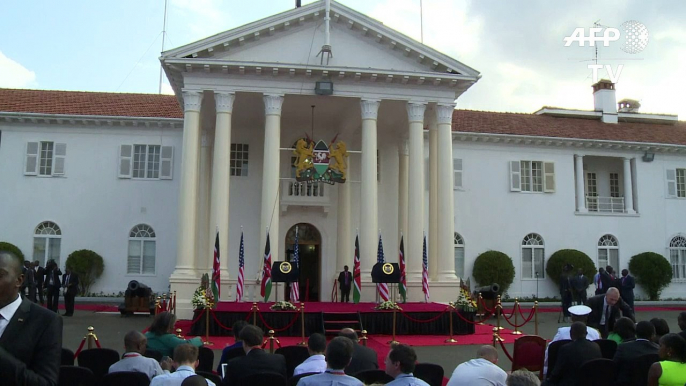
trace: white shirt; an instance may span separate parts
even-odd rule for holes
[[[165,374],[159,375],[153,378],[149,386],[180,386],[185,378],[196,375],[195,371],[192,367],[188,366],[179,366],[174,373]],[[211,381],[206,379],[208,386],[217,386]]]
[[[499,367],[491,362],[483,358],[477,358],[463,363],[457,366],[446,386],[506,386],[507,373]]]
[[[109,373],[128,371],[132,371],[144,373],[151,379],[156,376],[164,373],[159,363],[153,358],[148,358],[138,353],[125,353],[123,359],[115,363],[109,367]]]
[[[0,338],[3,334],[10,321],[18,309],[22,302],[21,296],[17,295],[17,299],[7,305],[0,310]]]
[[[310,372],[322,373],[327,370],[327,365],[325,360],[325,356],[321,354],[316,354],[309,357],[302,363],[295,368],[293,375],[298,375],[304,373],[312,373]]]
[[[393,381],[386,383],[387,386],[430,386],[426,382],[413,376],[412,372],[408,374],[402,373],[397,375]]]
[[[560,327],[557,332],[553,339],[548,343],[548,347],[549,347],[551,343],[561,340],[571,340],[571,336],[570,331],[571,327]],[[586,339],[590,341],[601,339],[600,334],[595,328],[590,327],[586,326],[587,334]],[[548,349],[546,348],[544,364],[544,374],[547,374],[548,366]]]

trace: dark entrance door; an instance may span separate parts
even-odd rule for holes
[[[300,300],[305,302],[320,301],[321,299],[320,288],[321,256],[321,237],[318,230],[310,224],[304,223],[299,223],[290,228],[286,236],[285,244],[286,248],[286,261],[293,261],[295,257],[295,231],[297,225],[298,233],[298,257],[300,273],[299,280],[300,296]],[[285,286],[285,290],[284,299],[290,300],[290,286]]]

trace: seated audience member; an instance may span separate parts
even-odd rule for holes
[[[660,340],[660,346],[659,353],[661,361],[653,364],[650,369],[648,375],[648,386],[679,386],[686,385],[686,341],[677,334],[666,334]]]
[[[153,378],[149,386],[180,386],[186,378],[196,375],[195,370],[199,362],[198,357],[198,348],[190,344],[182,344],[175,347],[173,354],[175,369],[176,372],[159,375]],[[213,382],[209,380],[206,380],[206,385],[215,386]]]
[[[221,385],[228,386],[235,385],[243,378],[255,374],[266,372],[278,373],[287,378],[286,362],[283,355],[266,353],[262,348],[263,339],[264,337],[262,329],[253,325],[245,325],[242,330],[239,337],[242,341],[243,346],[246,356],[231,359],[227,364],[225,377]]]
[[[578,305],[569,308],[572,323],[579,322],[586,324],[588,315],[591,311],[590,307],[583,305]],[[561,340],[571,340],[570,331],[570,326],[560,327],[554,337],[548,344]],[[587,334],[586,338],[591,341],[600,339],[600,333],[594,328],[587,326]],[[544,364],[544,374],[547,374],[548,366],[548,349],[546,349]]]
[[[227,358],[230,351],[236,348],[242,348],[243,346],[239,336],[241,331],[243,327],[247,325],[247,322],[243,320],[235,321],[232,327],[232,332],[234,336],[235,343],[226,347],[222,350],[222,354],[217,368],[217,373],[221,375],[222,374],[221,369],[222,364],[229,362]]]
[[[310,355],[306,360],[295,368],[293,374],[294,376],[305,373],[321,373],[327,370],[327,365],[324,353],[326,349],[326,339],[324,335],[317,333],[313,333],[308,339],[308,351]]]
[[[205,378],[199,375],[194,375],[186,378],[185,378],[181,384],[181,386],[205,386],[207,385],[206,380]]]
[[[165,373],[156,359],[146,357],[142,355],[146,350],[147,339],[140,331],[129,331],[125,336],[124,341],[125,352],[121,360],[110,366],[109,373],[127,371],[131,371],[145,373],[151,379],[156,376]],[[171,369],[171,360],[165,360],[164,363],[167,370]]]
[[[327,367],[324,373],[309,376],[300,379],[297,385],[302,386],[334,385],[347,386],[363,386],[362,382],[355,378],[345,374],[344,369],[351,361],[354,348],[352,341],[348,338],[339,336],[332,339],[326,348],[326,363]]]
[[[520,369],[513,372],[507,377],[506,386],[540,386],[541,383],[537,375],[534,373],[524,369]]]
[[[147,348],[153,350],[159,351],[162,355],[171,357],[176,347],[182,344],[190,344],[197,347],[202,346],[202,341],[200,337],[197,337],[187,340],[177,337],[174,330],[176,320],[176,316],[168,312],[162,312],[156,315],[149,329],[145,334],[147,341]]]
[[[393,344],[385,360],[385,373],[394,378],[394,380],[386,384],[388,386],[429,386],[427,383],[420,379],[414,377],[413,373],[417,359],[414,349],[408,345],[402,344]]]
[[[681,331],[679,335],[686,340],[686,311],[679,313],[678,320],[678,325]]]
[[[570,331],[572,342],[563,346],[559,349],[557,362],[552,370],[548,381],[543,384],[547,385],[574,386],[579,385],[579,371],[583,363],[589,360],[602,358],[600,348],[597,344],[586,339],[586,326],[580,322],[576,322],[572,324]]]
[[[617,366],[617,380],[615,386],[619,386],[632,385],[631,372],[632,361],[642,356],[652,354],[657,354],[659,349],[658,345],[652,342],[655,332],[654,326],[649,321],[641,321],[636,326],[636,340],[623,343],[618,345],[617,350],[613,359]]]
[[[587,325],[597,329],[603,338],[607,338],[609,332],[613,331],[616,320],[623,316],[628,317],[635,321],[634,315],[631,309],[620,297],[619,290],[614,287],[610,287],[604,295],[597,295],[589,298],[586,305],[591,308],[591,312],[588,317],[588,321]],[[622,315],[619,314],[621,310]]]
[[[345,328],[338,334],[349,339],[353,342],[354,349],[351,363],[345,368],[345,373],[351,375],[364,370],[370,370],[379,368],[377,355],[375,351],[367,347],[358,344],[358,338],[356,332],[350,328]]]
[[[608,335],[607,339],[615,341],[618,345],[621,343],[633,340],[635,339],[635,326],[634,321],[626,317],[622,317],[616,321],[613,331]]]
[[[655,334],[654,342],[659,344],[660,338],[665,335],[670,333],[669,325],[668,324],[665,319],[659,318],[653,318],[649,321],[651,322],[655,328],[655,330],[656,336]]]
[[[483,345],[477,350],[476,358],[463,363],[457,366],[453,372],[446,386],[469,386],[492,385],[504,385],[507,378],[507,373],[497,366],[498,358],[497,350],[493,347],[489,345]]]

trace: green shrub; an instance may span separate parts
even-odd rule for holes
[[[20,249],[16,246],[15,245],[8,242],[0,242],[0,250],[5,250],[13,253],[19,257],[20,257],[23,262],[25,259],[24,255]]]
[[[479,286],[485,286],[496,282],[500,287],[500,294],[504,293],[513,282],[515,274],[514,266],[510,257],[503,253],[498,251],[487,251],[478,256],[475,261],[473,269],[473,275]]]
[[[562,249],[552,254],[546,264],[546,273],[550,279],[554,281],[558,286],[563,271],[563,267],[568,263],[574,266],[573,274],[576,275],[580,267],[583,271],[584,275],[589,279],[589,283],[592,282],[592,279],[596,272],[596,267],[592,259],[584,253],[580,251],[572,249]]]
[[[629,264],[629,270],[635,277],[637,282],[645,289],[649,296],[650,300],[658,300],[661,292],[672,281],[672,268],[670,263],[661,254],[650,252],[645,252],[631,257]]]
[[[83,249],[85,250],[78,250],[71,253],[66,260],[66,267],[78,275],[80,286],[79,294],[86,294],[90,292],[90,288],[95,281],[101,276],[104,270],[104,262],[102,257],[93,251]]]

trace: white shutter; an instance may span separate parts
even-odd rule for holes
[[[160,179],[172,179],[173,175],[173,146],[161,146],[161,155],[160,160],[161,164],[160,171]]]
[[[521,166],[520,161],[510,161],[509,166],[510,170],[510,191],[513,191],[517,192],[521,191]]]
[[[667,192],[667,198],[673,198],[677,197],[676,173],[676,169],[670,169],[666,170]]]
[[[454,189],[461,189],[463,184],[462,183],[462,170],[463,166],[462,163],[462,159],[457,158],[453,158],[453,169],[454,177],[453,175],[454,181]]]
[[[543,162],[544,182],[544,192],[549,193],[555,192],[555,183],[554,162]]]
[[[64,143],[55,143],[54,154],[54,164],[52,176],[63,176],[65,173],[65,165],[66,151],[67,145]]]
[[[119,172],[118,174],[119,178],[131,178],[132,174],[132,153],[133,145],[120,145],[119,156],[119,161],[118,165]]]
[[[39,142],[28,142],[26,148],[25,164],[24,175],[37,175],[38,164],[39,148]]]

